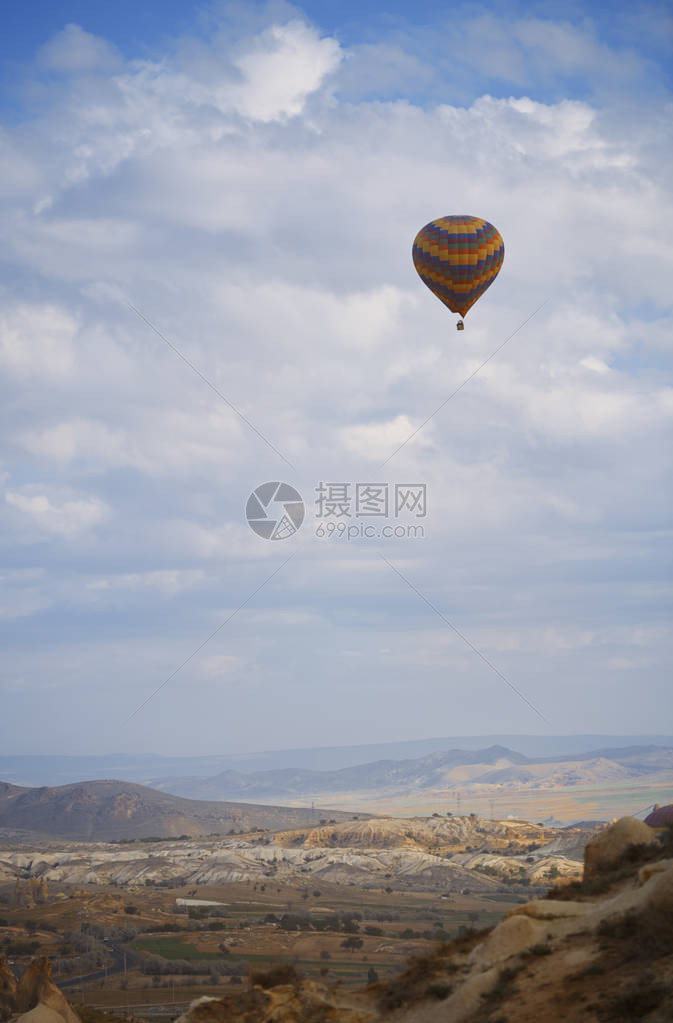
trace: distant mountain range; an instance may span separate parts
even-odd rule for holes
[[[0,774],[7,782],[0,791],[0,828],[74,839],[99,839],[210,834],[257,827],[279,830],[312,825],[322,817],[341,819],[350,817],[349,808],[408,814],[422,807],[469,806],[483,811],[496,800],[501,813],[543,819],[575,820],[586,813],[586,793],[607,793],[604,799],[590,800],[593,816],[612,816],[647,803],[670,801],[667,793],[673,793],[673,741],[624,744],[623,739],[580,749],[589,737],[573,737],[574,748],[558,753],[559,737],[533,737],[541,753],[524,752],[498,742],[472,748],[430,749],[415,757],[384,757],[320,769],[287,761],[301,751],[267,755],[274,767],[251,769],[254,758],[241,764],[229,757],[192,758],[126,755],[115,757],[0,757]],[[134,779],[80,781],[86,770],[101,771],[108,768],[107,779],[125,773]],[[35,778],[54,780],[75,774],[75,781],[55,787],[29,788]],[[342,751],[342,759],[350,759],[354,748]],[[338,751],[332,749],[327,760],[339,760]],[[420,744],[398,744],[403,752]],[[308,810],[311,803],[331,809]],[[560,800],[550,793],[568,794]],[[373,746],[361,750],[390,748]]]
[[[565,756],[532,758],[498,744],[476,751],[456,749],[407,760],[381,760],[333,771],[287,769],[247,772],[226,770],[209,777],[162,778],[151,782],[154,788],[195,799],[306,799],[357,793],[422,793],[427,791],[455,790],[482,791],[489,788],[563,788],[580,785],[604,785],[668,773],[668,780],[673,783],[673,747],[645,746],[603,749]]]
[[[323,817],[340,821],[351,819],[351,815],[343,812],[184,799],[140,785],[118,780],[96,780],[57,787],[27,788],[0,782],[0,829],[6,837],[103,841],[152,837],[175,838],[182,835],[201,836],[261,828],[275,830],[315,827]]]
[[[244,773],[289,769],[332,771],[387,760],[397,761],[422,758],[432,754],[455,750],[478,751],[493,746],[503,746],[531,758],[569,757],[587,754],[591,751],[630,747],[656,746],[673,748],[673,735],[537,735],[502,734],[474,736],[455,736],[351,746],[281,750],[238,755],[220,754],[187,757],[150,754],[60,755],[39,754],[0,755],[0,778],[18,785],[63,785],[87,779],[117,778],[144,784],[159,778],[211,777],[228,770]]]
[[[501,807],[518,800],[523,792],[538,793],[537,805],[547,806],[550,790],[566,792],[634,787],[640,791],[673,789],[673,741],[669,747],[651,744],[626,747],[610,747],[554,756],[529,756],[497,743],[477,750],[455,749],[431,752],[416,758],[378,760],[331,770],[290,767],[245,772],[228,768],[212,774],[152,777],[148,786],[122,780],[101,779],[56,786],[28,787],[0,781],[0,830],[4,838],[39,838],[99,841],[156,837],[202,836],[262,828],[276,831],[315,827],[322,818],[344,822],[353,816],[352,811],[307,808],[306,803],[377,808],[382,801],[405,808],[411,798],[421,806],[438,799],[438,805],[460,804],[460,795],[477,802],[497,798]],[[565,819],[576,819],[572,807],[565,812]],[[183,766],[184,762],[176,757],[171,764]],[[304,807],[277,805],[302,802]]]
[[[455,768],[476,767],[482,771],[499,763],[516,764],[528,764],[527,757],[500,746],[492,746],[487,749],[475,751],[456,750],[436,752],[422,758],[405,760],[383,760],[333,771],[322,771],[295,769],[284,769],[244,773],[227,769],[212,777],[167,778],[152,782],[154,787],[180,794],[189,792],[192,798],[214,798],[214,793],[226,792],[237,797],[253,796],[258,799],[266,794],[283,792],[298,797],[305,793],[322,792],[337,794],[346,792],[404,788],[436,788],[442,786],[448,774]]]

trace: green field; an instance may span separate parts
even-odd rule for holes
[[[226,956],[227,962],[248,962],[252,968],[266,969],[279,964],[289,963],[306,972],[317,974],[323,969],[328,968],[331,975],[354,981],[360,981],[369,968],[373,966],[378,972],[383,973],[390,971],[391,963],[372,961],[363,962],[357,954],[341,959],[323,960],[299,957],[295,955],[266,953],[230,953]],[[204,961],[224,958],[220,953],[209,953],[200,951],[180,938],[169,937],[137,938],[132,945],[138,950],[169,959],[183,959]]]
[[[371,965],[378,970],[391,969],[391,962],[362,961],[360,950],[351,957],[340,960],[332,957],[328,960],[322,960],[299,957],[295,955],[280,953],[276,955],[269,953],[233,953],[227,956],[227,960],[249,962],[252,967],[268,967],[278,964],[290,963],[299,967],[303,970],[314,970],[318,971],[322,968],[328,968],[331,973],[349,973],[366,971]]]
[[[201,961],[218,959],[222,958],[221,953],[203,952],[179,937],[148,937],[144,938],[137,938],[132,945],[134,949],[169,959],[180,959]]]

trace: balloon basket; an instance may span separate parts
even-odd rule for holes
[[[464,330],[464,324],[463,320],[459,320],[456,325],[456,329],[460,331]]]

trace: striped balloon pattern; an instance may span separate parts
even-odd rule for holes
[[[468,311],[494,281],[502,266],[504,257],[504,242],[498,230],[484,219],[467,215],[450,215],[431,221],[421,229],[414,240],[412,256],[416,270],[427,287],[453,312],[465,316]]]

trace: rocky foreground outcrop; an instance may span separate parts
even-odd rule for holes
[[[489,932],[472,933],[440,947],[435,954],[411,962],[404,975],[355,993],[291,977],[274,986],[262,977],[246,991],[214,999],[199,999],[177,1023],[432,1023],[550,1023],[581,1020],[590,1023],[669,1023],[673,1018],[673,833],[660,834],[631,819],[619,821],[587,846],[585,880],[554,889],[550,898],[531,901],[512,910],[505,920]]]
[[[6,958],[0,954],[0,1020],[6,1020],[12,1015],[16,1007],[16,999],[17,979],[9,968]]]
[[[437,948],[434,953],[411,961],[403,975],[358,991],[348,991],[339,986],[302,979],[290,966],[254,976],[248,988],[196,1000],[176,1023],[554,1023],[562,1021],[594,1023],[669,1023],[673,1018],[673,830],[655,830],[633,819],[623,819],[595,836],[585,850],[584,879],[554,888],[547,897],[515,907],[499,925],[489,931],[468,933]],[[51,978],[51,964],[45,957],[33,961],[18,981],[0,956],[0,1018],[15,1023],[81,1023]]]
[[[0,956],[0,1019],[15,1021],[15,1023],[80,1023],[79,1018],[52,979],[52,964],[46,957],[37,958],[31,962],[18,982],[8,965],[4,956]]]
[[[178,1019],[175,1023],[229,1023],[233,1021],[261,1023],[371,1023],[376,1018],[372,1010],[365,1003],[358,1005],[357,995],[349,1000],[344,994],[331,992],[323,985],[307,981],[299,985],[287,984],[279,985],[267,990],[257,986],[235,995],[227,995],[222,998],[203,997],[192,1003],[189,1010]]]
[[[611,870],[630,847],[656,845],[658,840],[656,832],[646,824],[635,818],[627,817],[617,821],[609,828],[587,844],[584,853],[584,880],[600,877],[605,871]]]

